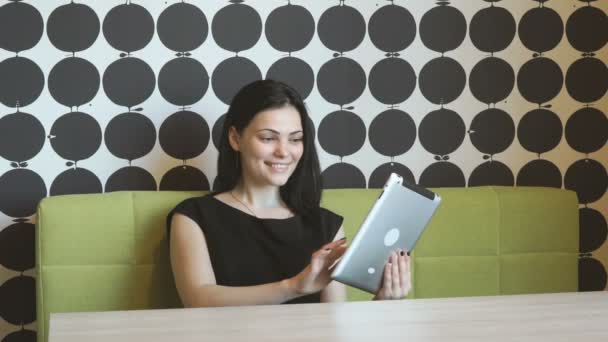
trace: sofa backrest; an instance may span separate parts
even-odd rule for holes
[[[576,291],[578,278],[578,201],[573,191],[545,188],[478,187],[434,189],[443,197],[443,202],[413,252],[413,283],[412,298]],[[38,208],[36,248],[37,258],[37,322],[39,342],[45,341],[50,312],[99,311],[179,307],[180,303],[174,285],[170,269],[165,224],[166,215],[177,203],[186,198],[205,194],[201,192],[125,192],[56,196],[43,199]],[[375,189],[324,190],[322,205],[345,217],[344,225],[347,237],[352,238],[380,191]],[[348,300],[365,300],[372,296],[349,287]]]
[[[487,186],[481,187],[432,189],[442,196],[442,203],[415,247],[412,256],[413,269],[411,298],[428,298],[531,293],[567,292],[578,290],[578,262],[579,240],[578,201],[575,192],[561,189],[534,187],[505,187]],[[346,236],[352,237],[364,219],[370,207],[379,194],[379,190],[357,189],[325,190],[323,206],[345,216]],[[348,300],[370,299],[371,295],[348,287]]]

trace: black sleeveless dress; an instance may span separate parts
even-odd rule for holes
[[[250,286],[280,281],[296,275],[309,264],[312,253],[325,244],[333,240],[344,218],[322,207],[316,214],[306,218],[298,215],[285,219],[260,219],[235,208],[215,198],[213,193],[200,197],[190,198],[179,203],[167,216],[167,233],[174,213],[180,213],[190,218],[200,226],[204,233],[217,284],[225,286]],[[291,300],[285,303],[312,303],[320,301],[320,292]]]

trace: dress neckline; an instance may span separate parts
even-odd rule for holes
[[[221,205],[239,213],[242,215],[254,220],[265,221],[270,221],[274,222],[287,221],[295,219],[298,215],[296,214],[292,216],[285,218],[261,218],[253,215],[228,204],[215,197],[215,195],[209,194],[208,196],[212,198],[212,200],[213,200]]]

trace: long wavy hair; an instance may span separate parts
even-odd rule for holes
[[[242,164],[240,160],[240,154],[230,146],[228,135],[230,127],[234,127],[240,135],[256,115],[264,110],[293,106],[299,113],[303,130],[303,154],[296,167],[286,184],[280,187],[280,194],[282,199],[291,210],[304,217],[317,214],[320,205],[322,184],[320,166],[317,152],[314,143],[312,122],[309,118],[307,110],[301,97],[296,90],[284,83],[279,81],[267,79],[255,81],[243,87],[234,97],[225,117],[219,143],[219,153],[217,165],[217,177],[214,188],[214,192],[223,192],[233,190],[242,176]]]

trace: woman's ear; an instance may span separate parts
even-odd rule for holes
[[[228,131],[228,137],[229,143],[233,150],[239,152],[240,150],[240,145],[239,141],[240,137],[239,134],[234,126],[231,126]]]

